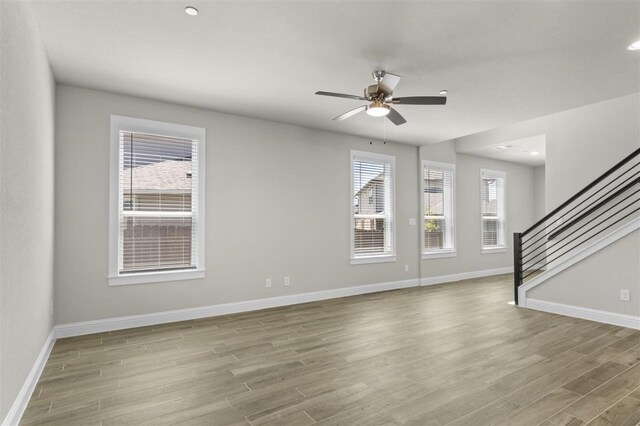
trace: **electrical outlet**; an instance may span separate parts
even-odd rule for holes
[[[289,286],[290,284],[290,278],[289,276],[285,276],[284,279],[284,286]]]
[[[415,226],[416,224],[416,219],[414,218],[410,218],[409,221],[409,225],[411,226]]]
[[[407,263],[405,266],[405,272],[409,272],[409,266]]]
[[[267,288],[271,288],[272,284],[272,282],[271,278],[267,278],[265,282],[265,287]]]
[[[629,302],[630,300],[630,291],[626,289],[621,289],[620,292],[620,300],[622,301]]]

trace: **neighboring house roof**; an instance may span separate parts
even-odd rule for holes
[[[131,180],[131,175],[133,175],[133,191],[139,193],[147,191],[157,191],[162,190],[176,192],[190,192],[192,188],[192,179],[187,177],[187,173],[191,174],[192,170],[192,165],[191,161],[183,161],[168,160],[137,167],[121,170],[121,186],[128,192]]]
[[[365,191],[372,187],[374,184],[379,183],[384,181],[384,172],[378,175],[366,183],[354,196],[358,197]]]

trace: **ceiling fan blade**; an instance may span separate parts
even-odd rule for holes
[[[401,77],[397,75],[391,73],[385,72],[383,77],[379,84],[386,93],[389,94],[392,92],[398,83],[400,81]]]
[[[418,96],[414,97],[409,97],[393,98],[390,102],[396,104],[409,105],[445,105],[447,100],[446,96]]]
[[[406,119],[394,109],[392,108],[391,107],[389,114],[386,116],[397,126],[406,123]]]
[[[332,119],[335,120],[340,121],[350,117],[356,114],[365,110],[366,110],[367,106],[368,105],[364,105],[344,113]]]
[[[314,94],[319,95],[335,97],[346,98],[350,99],[363,100],[365,101],[369,99],[367,99],[361,96],[352,95],[348,94],[337,93],[331,92],[319,91]]]

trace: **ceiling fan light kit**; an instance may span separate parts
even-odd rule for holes
[[[393,91],[400,80],[400,76],[381,70],[376,70],[371,74],[377,84],[370,85],[364,89],[364,96],[360,96],[331,92],[319,91],[314,94],[319,95],[367,101],[371,104],[361,106],[346,112],[334,118],[334,120],[340,121],[364,111],[370,116],[377,117],[386,117],[396,125],[400,125],[406,123],[404,117],[393,108],[392,109],[391,104],[417,105],[442,105],[446,104],[446,96],[420,96],[396,98],[393,97]]]
[[[390,106],[378,100],[375,100],[367,107],[366,112],[367,114],[374,117],[380,117],[388,115],[390,112]]]

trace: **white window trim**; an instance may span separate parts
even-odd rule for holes
[[[351,265],[368,264],[377,263],[396,262],[397,258],[395,255],[372,255],[365,257],[357,257],[350,260]]]
[[[356,150],[351,150],[349,159],[350,165],[350,169],[349,178],[350,188],[349,192],[350,196],[349,202],[350,210],[350,265],[390,262],[396,262],[396,217],[395,213],[396,191],[395,156],[388,155]],[[353,200],[355,196],[354,190],[353,177],[354,170],[353,166],[354,160],[373,161],[385,162],[390,164],[391,186],[391,219],[392,249],[390,254],[381,255],[377,254],[355,256],[354,230],[355,225],[354,220],[354,209]]]
[[[420,238],[421,258],[422,260],[453,257],[457,257],[457,244],[456,201],[456,164],[438,162],[427,160],[422,160],[422,167],[419,173],[420,203],[420,215],[421,219],[419,228],[420,230]],[[424,175],[424,171],[425,167],[429,167],[439,169],[451,171],[453,174],[452,188],[453,192],[452,203],[452,210],[453,232],[452,239],[454,248],[451,250],[442,250],[435,252],[426,252],[424,248]]]
[[[423,260],[442,258],[449,258],[456,257],[458,253],[454,250],[447,250],[449,251],[442,250],[444,251],[432,252],[424,252],[423,250],[421,258]],[[424,244],[421,245],[424,246]]]
[[[480,190],[479,194],[480,202],[480,244],[481,254],[491,254],[507,252],[508,244],[509,238],[508,240],[507,207],[507,173],[503,171],[499,171],[488,169],[480,169]],[[504,179],[504,192],[503,196],[504,200],[503,202],[504,208],[504,244],[490,247],[485,247],[483,244],[483,234],[482,197],[482,181],[483,175],[488,175]]]
[[[483,247],[481,250],[481,254],[485,254],[500,253],[506,252],[507,250],[506,244],[502,246],[501,246],[486,248]]]
[[[206,134],[204,128],[116,115],[111,115],[110,138],[110,188],[109,211],[109,249],[108,272],[108,285],[112,286],[196,279],[205,278],[205,272],[205,158]],[[120,172],[119,168],[120,154],[120,131],[128,131],[163,135],[196,140],[198,141],[198,215],[197,232],[198,256],[196,269],[146,272],[120,274],[118,266],[119,232],[120,221],[119,214],[119,186]]]

